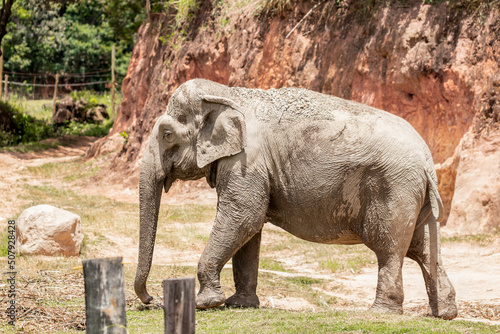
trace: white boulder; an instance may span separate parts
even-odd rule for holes
[[[81,245],[84,237],[81,231],[81,220],[79,216],[68,211],[48,205],[38,205],[27,209],[23,211],[16,222],[17,242],[17,248],[20,253],[26,255],[43,255],[56,256],[60,255],[67,256],[79,256]]]

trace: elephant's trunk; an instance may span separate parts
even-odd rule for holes
[[[164,185],[164,176],[158,174],[154,165],[155,159],[144,157],[141,168],[139,189],[140,193],[140,234],[138,258],[138,263],[134,286],[135,292],[143,303],[150,303],[153,298],[147,293],[146,286],[146,282],[150,271],[152,260],[157,227],[159,209],[160,205],[163,183]],[[151,154],[147,149],[145,155]]]

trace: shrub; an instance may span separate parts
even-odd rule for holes
[[[0,146],[11,146],[23,143],[34,142],[55,136],[55,130],[52,125],[40,120],[35,119],[34,117],[19,110],[8,103],[0,100],[0,112],[2,116],[0,123]]]

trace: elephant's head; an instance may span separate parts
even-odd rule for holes
[[[173,182],[178,179],[185,180],[198,179],[208,174],[212,163],[223,157],[233,155],[242,151],[246,144],[245,122],[243,114],[235,102],[228,98],[228,90],[226,86],[199,79],[195,79],[185,83],[176,90],[170,99],[165,113],[157,121],[152,131],[147,148],[143,156],[140,174],[140,238],[138,264],[134,287],[137,294],[143,303],[149,303],[153,298],[146,292],[146,281],[149,273],[152,260],[162,188],[168,191]]]

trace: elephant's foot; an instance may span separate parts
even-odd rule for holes
[[[227,300],[223,292],[219,290],[205,289],[199,293],[196,297],[196,309],[203,309],[215,307],[222,305]]]
[[[438,308],[432,307],[432,312],[434,317],[437,317],[446,320],[450,320],[456,318],[458,314],[457,308],[456,304],[454,300],[450,301],[444,302],[441,302]]]
[[[238,308],[259,308],[260,304],[259,297],[255,294],[250,295],[244,294],[240,294],[236,293],[230,297],[226,300],[225,304],[227,307]]]
[[[372,306],[369,310],[380,313],[382,313],[403,314],[403,309],[402,305],[396,304],[390,303],[392,304],[386,303],[377,303],[377,300]]]

